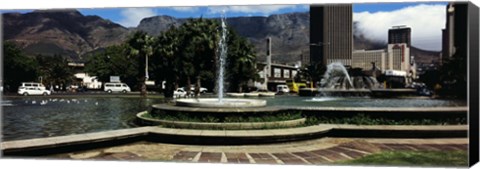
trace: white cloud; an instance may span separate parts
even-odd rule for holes
[[[403,25],[409,26],[411,29],[411,41],[413,46],[429,50],[441,50],[442,36],[442,30],[445,26],[446,19],[445,6],[443,5],[434,5],[418,4],[420,5],[406,7],[398,10],[383,12],[377,12],[373,13],[367,12],[354,13],[353,20],[358,22],[357,28],[359,33],[362,33],[367,39],[386,42],[388,37],[388,31],[392,26]]]
[[[209,7],[208,9],[208,13],[213,14],[217,14],[223,12],[221,11],[230,12],[236,12],[249,14],[254,13],[258,13],[266,15],[273,14],[271,13],[277,12],[284,9],[295,8],[298,6],[296,5],[247,5],[243,6],[225,6]],[[297,5],[300,6],[302,5]]]
[[[157,15],[153,8],[128,8],[127,9],[123,9],[120,13],[121,17],[120,21],[118,21],[118,23],[126,27],[136,27],[143,18],[149,17]]]
[[[199,10],[199,8],[197,7],[171,7],[171,9],[179,12],[195,12]]]

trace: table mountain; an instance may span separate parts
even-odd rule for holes
[[[85,16],[75,10],[45,10],[41,11],[34,11],[26,14],[14,13],[7,13],[3,14],[4,40],[14,42],[22,48],[27,54],[32,55],[40,54],[49,55],[57,54],[69,57],[74,60],[79,60],[83,54],[101,48],[115,44],[121,43],[125,38],[128,32],[128,29],[120,25],[97,16]]]

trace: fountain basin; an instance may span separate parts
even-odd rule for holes
[[[245,95],[245,93],[227,93],[227,96],[232,97],[244,97]]]
[[[192,99],[179,99],[177,100],[175,105],[177,106],[186,107],[209,108],[242,108],[261,107],[265,107],[266,105],[266,100],[248,99],[226,98],[222,99],[221,103],[218,98],[201,98],[203,99],[194,98]]]
[[[160,125],[173,128],[179,128],[202,129],[212,129],[235,130],[259,129],[272,128],[287,128],[296,127],[300,126],[304,124],[307,118],[302,118],[290,120],[275,121],[269,122],[219,122],[215,123],[207,122],[195,122],[183,121],[165,120],[143,117],[143,115],[149,113],[146,111],[137,114],[137,118],[142,125]]]

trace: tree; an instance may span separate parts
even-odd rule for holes
[[[152,58],[154,63],[154,75],[157,80],[165,80],[166,84],[164,93],[167,98],[173,96],[174,84],[177,88],[181,83],[187,86],[186,90],[190,90],[190,85],[195,81],[195,93],[198,94],[201,85],[214,86],[215,73],[217,69],[216,65],[218,56],[217,52],[219,36],[219,21],[200,18],[201,19],[190,19],[178,28],[172,27],[159,35],[154,47],[154,53]],[[253,50],[253,46],[244,39],[234,34],[232,30],[229,30],[228,42],[229,48],[228,60],[232,64],[226,67],[226,72],[229,72],[231,84],[240,84],[240,86],[246,85],[249,80],[255,78],[256,73],[255,64],[255,56]]]
[[[467,99],[467,78],[468,80],[467,71],[467,60],[465,52],[459,48],[454,55],[450,58],[445,59],[443,64],[440,69],[440,79],[442,87],[442,94],[459,98],[463,99]]]
[[[217,32],[218,23],[212,20],[201,19],[190,19],[184,24],[177,28],[173,27],[163,33],[158,37],[158,41],[155,52],[155,76],[166,80],[166,89],[164,93],[166,97],[173,96],[173,86],[178,87],[181,82],[187,86],[186,90],[189,91],[193,80],[196,84],[195,93],[198,94],[201,81],[207,79],[211,80],[214,76],[215,69],[216,43],[218,41]]]
[[[135,59],[137,60],[139,67],[139,68],[144,71],[139,71],[137,76],[138,80],[138,86],[140,89],[142,97],[147,95],[146,82],[148,79],[148,58],[153,55],[154,50],[153,47],[155,43],[156,39],[153,37],[148,35],[144,32],[140,31],[136,31],[127,41],[128,48],[128,55],[131,56],[136,57]]]
[[[176,55],[179,53],[180,33],[178,29],[172,26],[169,30],[164,32],[159,35],[157,42],[155,45],[155,51],[154,49],[155,54],[152,60],[154,64],[153,71],[156,78],[161,84],[164,79],[166,83],[165,85],[165,89],[163,92],[165,97],[169,98],[173,97],[174,86],[177,82],[179,70],[177,68],[175,64]]]
[[[48,56],[37,55],[36,58],[37,63],[38,61],[38,66],[37,70],[38,74],[42,79],[42,83],[49,85],[65,85],[70,84],[73,80],[73,71],[68,65],[68,60],[60,55]]]
[[[88,57],[85,66],[85,71],[91,75],[97,76],[98,80],[105,82],[107,82],[110,80],[110,76],[119,76],[121,80],[130,86],[135,86],[137,82],[137,77],[139,70],[138,62],[135,61],[134,57],[127,55],[127,49],[129,47],[125,44],[115,45],[107,47],[104,51],[96,53]]]
[[[192,20],[183,25],[186,34],[184,37],[184,43],[185,49],[183,55],[190,55],[189,59],[190,58],[193,63],[193,71],[190,73],[195,80],[195,95],[198,95],[203,80],[208,80],[211,82],[215,82],[211,80],[215,78],[217,56],[217,52],[219,37],[218,31],[219,25],[218,21],[212,20],[208,20],[201,18],[200,19]],[[187,85],[190,85],[190,81],[191,80],[187,79]],[[214,86],[214,84],[210,84],[210,86]]]
[[[248,43],[246,39],[237,35],[234,31],[230,30],[229,36],[229,40],[228,44],[229,46],[228,50],[227,69],[227,79],[229,82],[231,91],[243,92],[243,87],[247,86],[248,80],[255,80],[259,79],[258,71],[256,67],[256,57],[255,53],[252,48],[254,48],[252,44]]]
[[[28,57],[22,53],[18,47],[14,44],[10,42],[6,42],[3,44],[4,56],[3,66],[4,68],[4,85],[6,91],[13,92],[17,90],[18,86],[23,82],[36,81],[37,79],[37,75],[36,70],[37,64],[33,58]]]

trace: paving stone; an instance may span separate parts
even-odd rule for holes
[[[343,143],[338,146],[340,147],[344,147],[361,151],[369,153],[373,153],[381,151],[383,149],[379,148],[376,144],[369,143],[365,141],[350,141],[352,142]]]
[[[192,161],[194,158],[199,152],[184,151],[180,151],[180,152],[174,155],[173,160],[180,161]]]
[[[421,144],[410,144],[409,146],[414,148],[418,150],[419,151],[437,151],[438,149],[427,145]]]
[[[296,155],[305,159],[306,158],[310,158],[319,157],[319,156],[311,152],[307,152],[309,151],[305,152],[297,152],[291,153],[295,155]]]
[[[434,147],[440,150],[441,151],[452,151],[459,150],[459,149],[455,147],[450,145],[451,144],[429,144],[429,146]]]
[[[287,153],[273,153],[271,154],[280,159],[294,158],[296,157],[291,154]]]
[[[321,150],[319,150],[311,151],[314,153],[320,155],[329,159],[330,160],[334,161],[347,160],[348,158],[343,156],[336,152],[325,149]]]
[[[267,153],[250,153],[248,154],[252,157],[255,162],[255,163],[262,164],[277,164],[277,161],[271,156]]]
[[[214,152],[202,152],[200,156],[200,158],[198,162],[210,162],[217,163],[221,162],[222,153]]]
[[[249,155],[253,158],[260,158],[273,159],[273,157],[272,157],[267,153],[249,153]]]
[[[294,159],[279,159],[285,164],[308,164],[308,163],[298,158]]]
[[[392,150],[415,150],[411,148],[403,145],[401,144],[396,144],[387,143],[383,144],[384,147],[388,147],[391,151]]]
[[[307,163],[301,159],[291,154],[287,153],[272,153],[272,155],[276,157],[280,160],[285,164],[309,164]]]
[[[439,151],[442,149],[438,148],[440,147],[434,146],[434,144],[422,144],[419,146],[425,147],[429,149],[429,151]]]
[[[343,148],[339,147],[332,147],[334,148],[330,148],[330,150],[342,153],[352,158],[353,159],[355,159],[360,158],[365,156],[366,154]]]
[[[332,156],[333,156],[338,160],[345,160],[354,159],[344,154],[342,153],[344,152],[339,151],[333,148],[336,148],[334,147],[326,149],[325,150],[325,151],[330,152]]]
[[[316,157],[304,158],[305,160],[312,164],[323,164],[330,163],[330,161],[329,161],[324,158],[318,156]]]
[[[226,158],[227,156],[227,161],[230,163],[249,163],[249,160],[245,153],[225,153]]]
[[[451,144],[450,146],[457,148],[460,150],[464,151],[468,151],[468,145],[466,144]]]

